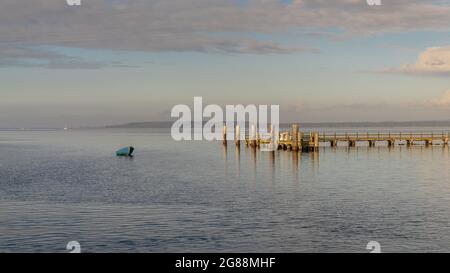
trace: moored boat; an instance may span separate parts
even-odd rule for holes
[[[116,151],[116,156],[126,156],[131,157],[133,156],[134,148],[135,147],[130,146],[129,147],[125,147],[120,149]]]

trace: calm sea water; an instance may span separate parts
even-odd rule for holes
[[[344,252],[366,252],[367,242],[374,240],[380,242],[383,252],[450,252],[450,156],[448,147],[389,147],[322,148],[319,153],[298,154],[282,151],[271,153],[254,151],[244,146],[238,151],[231,143],[226,150],[219,142],[173,142],[167,130],[145,129],[107,129],[109,130],[31,131],[0,132],[0,252],[65,252],[66,243],[73,240],[80,242],[83,252]],[[132,144],[137,150],[134,158],[117,158],[114,154],[115,149]]]

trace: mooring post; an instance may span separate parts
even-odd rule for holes
[[[281,143],[282,139],[282,135],[281,132],[278,132],[278,145],[277,143],[278,147],[278,150],[281,150],[282,148],[282,144]]]
[[[311,131],[309,134],[309,138],[303,134],[302,134],[300,139],[301,141],[301,151],[306,153],[310,151],[311,141]]]
[[[223,145],[227,145],[227,128],[226,124],[224,124],[223,129]]]
[[[291,128],[292,144],[292,150],[294,151],[298,151],[298,126],[297,124],[293,124]]]
[[[251,146],[256,148],[257,144],[256,136],[257,138],[256,129],[255,125],[251,125],[251,136],[250,138],[251,142]]]
[[[315,132],[314,137],[314,151],[318,151],[319,147],[319,132]]]
[[[297,139],[299,143],[298,147],[299,145],[299,147],[297,148],[302,149],[303,141],[303,136],[302,132],[298,132],[298,134]]]
[[[271,144],[272,143],[274,143],[274,138],[273,127],[271,123],[269,123],[267,127],[267,130],[269,134]]]
[[[260,144],[261,140],[259,132],[257,132],[256,135],[256,143],[257,147],[260,147]]]
[[[268,127],[268,129],[270,137],[271,142],[274,142],[275,141],[274,137],[275,139],[274,130],[272,124],[269,124]]]
[[[240,146],[240,126],[238,125],[236,125],[235,130],[235,142],[236,146]]]
[[[350,134],[348,137],[349,146],[352,147],[356,147],[356,142],[358,138],[358,133],[356,133],[356,138],[352,140]],[[353,135],[355,135],[354,132]]]
[[[288,131],[290,130],[286,131],[287,137],[288,143],[287,141],[286,148],[287,150],[291,150],[292,149],[292,145],[293,137],[292,137],[290,132]]]
[[[334,132],[334,138],[331,140],[330,145],[332,147],[337,147],[337,134],[338,133]]]

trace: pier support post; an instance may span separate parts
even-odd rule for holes
[[[297,150],[298,152],[298,135],[299,137],[298,130],[298,126],[297,124],[293,124],[291,129],[292,143],[292,150],[296,152]]]
[[[412,146],[414,142],[413,139],[408,139],[406,142],[408,147],[411,147]]]
[[[301,146],[302,152],[303,152],[307,153],[311,151],[311,147],[314,145],[312,144],[313,138],[311,131],[309,134],[309,140],[308,138],[306,139],[302,137],[301,140]]]
[[[257,136],[256,129],[255,125],[251,125],[250,138],[250,140],[251,146],[256,148],[257,146]]]
[[[444,143],[444,147],[448,147],[449,145],[449,141],[450,139],[448,138],[444,138],[444,142],[442,143]]]
[[[426,139],[425,144],[427,147],[434,145],[433,144],[432,140],[427,140]]]
[[[226,123],[223,127],[223,145],[227,145],[227,128]]]
[[[349,140],[349,146],[352,147],[356,147],[356,140]]]
[[[309,132],[309,139],[305,140],[303,144],[302,142],[302,151],[306,152],[310,152],[312,150],[313,144],[313,133],[311,132]]]
[[[259,133],[257,131],[256,136],[256,145],[259,149],[261,142],[261,141]]]
[[[303,141],[303,134],[300,132],[299,131],[297,135],[298,147],[300,151],[302,149]]]
[[[369,140],[369,147],[375,147],[376,145],[376,141],[374,140]]]
[[[391,139],[387,141],[388,143],[388,147],[393,147],[395,144],[395,140]]]
[[[330,142],[330,146],[333,147],[337,147],[337,140],[331,140]]]
[[[316,131],[313,135],[313,144],[312,151],[318,151],[319,149],[319,133],[317,132]]]
[[[279,131],[278,134],[278,144],[277,142],[278,148],[277,146],[278,150],[280,150],[282,149],[281,140],[282,142],[282,135]]]
[[[236,125],[235,130],[235,143],[237,147],[240,147],[240,126],[238,125]]]

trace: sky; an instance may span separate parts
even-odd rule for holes
[[[65,0],[2,0],[0,4],[0,128],[98,126],[131,122],[162,121],[170,120],[170,110],[177,104],[193,105],[193,96],[202,96],[205,104],[279,104],[282,122],[320,122],[450,120],[450,0],[382,0],[382,6],[371,6],[364,0],[81,0],[81,6],[68,6]]]

